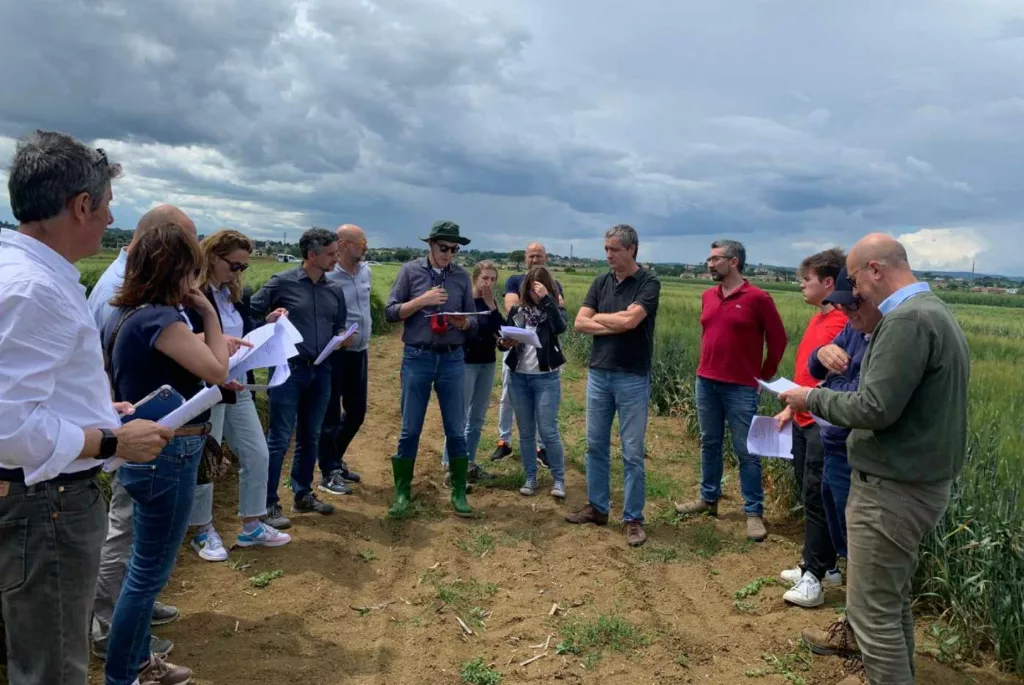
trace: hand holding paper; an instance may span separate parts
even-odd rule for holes
[[[536,348],[540,348],[541,344],[536,332],[525,328],[506,326],[501,326],[499,331],[502,338],[509,339],[522,344],[526,344]]]
[[[747,449],[750,453],[765,457],[792,459],[792,423],[787,424],[780,432],[775,417],[760,416],[754,416],[748,433],[747,444]]]
[[[353,323],[347,330],[340,334],[333,337],[328,343],[315,361],[313,365],[319,365],[346,340],[352,336],[358,329],[358,323]]]

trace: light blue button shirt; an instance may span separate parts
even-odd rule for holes
[[[117,258],[112,262],[97,281],[88,298],[87,303],[98,329],[102,332],[107,321],[115,310],[109,303],[123,284],[128,253],[125,247],[119,253]],[[179,307],[179,314],[190,330],[194,330],[191,323],[183,309]]]
[[[350,326],[354,323],[359,323],[359,330],[354,336],[355,340],[350,347],[344,349],[351,351],[362,351],[368,348],[372,331],[372,322],[370,298],[372,282],[372,275],[370,267],[364,262],[360,262],[355,275],[351,274],[343,269],[339,263],[334,270],[326,274],[327,278],[341,285],[344,295],[347,312],[346,327]]]
[[[879,311],[883,316],[894,310],[904,302],[914,296],[922,293],[931,291],[928,282],[916,282],[899,289],[883,301],[879,306]]]

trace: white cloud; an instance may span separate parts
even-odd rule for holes
[[[928,228],[896,236],[906,249],[913,268],[920,270],[970,270],[973,261],[990,247],[989,242],[973,228],[960,227],[958,228]]]

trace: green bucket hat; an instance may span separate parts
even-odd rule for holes
[[[427,242],[438,240],[444,240],[456,243],[460,245],[467,245],[471,242],[470,239],[460,236],[460,228],[457,223],[450,221],[442,220],[433,223],[429,236],[420,240]]]

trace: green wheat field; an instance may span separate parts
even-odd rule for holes
[[[981,650],[989,651],[1006,669],[1024,672],[1024,372],[1024,296],[992,296],[961,293],[939,293],[951,306],[968,337],[972,354],[969,458],[942,523],[923,545],[915,591],[919,601],[944,618],[945,634],[940,637],[948,650],[969,659]],[[665,277],[657,319],[652,408],[660,414],[677,416],[694,436],[698,434],[693,389],[700,340],[699,315],[701,293],[709,284]],[[792,378],[794,351],[811,311],[792,284],[761,284],[770,291],[785,322],[790,342],[780,373]],[[782,507],[793,503],[793,483],[788,463],[778,460],[766,460],[766,492]],[[375,334],[388,332],[382,316],[383,304],[398,269],[397,263],[374,266],[373,293]],[[571,320],[595,274],[556,272],[565,289],[566,306]],[[274,273],[293,266],[258,257],[246,273],[246,287],[257,288]],[[90,288],[114,255],[107,252],[79,263],[83,283]],[[585,361],[590,340],[570,332],[562,343],[576,362]],[[775,413],[775,398],[762,396],[762,413]],[[502,283],[511,270],[499,275]]]

